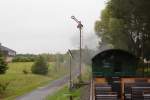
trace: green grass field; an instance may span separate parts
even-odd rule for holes
[[[65,86],[64,87],[52,95],[49,96],[45,99],[48,100],[69,100],[69,93],[68,88],[69,87]],[[80,91],[81,93],[80,89],[77,90],[72,92],[73,97],[74,95],[73,100],[80,100],[80,93],[81,95]]]
[[[48,75],[47,76],[37,75],[32,74],[30,70],[33,63],[34,62],[18,62],[16,63],[11,63],[7,66],[9,66],[9,68],[6,74],[2,75],[0,75],[0,82],[10,82],[10,85],[9,83],[8,87],[5,92],[0,94],[0,100],[12,100],[17,96],[21,95],[30,91],[34,89],[39,86],[43,85],[51,81],[56,79],[56,78],[60,77],[66,73],[65,69],[63,67],[63,71],[61,68],[61,71],[57,71],[57,74],[54,67],[54,63],[49,63],[49,69],[50,71]],[[23,71],[24,69],[28,71],[29,72],[28,74],[24,74]]]

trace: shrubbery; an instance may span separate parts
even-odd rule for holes
[[[28,70],[24,69],[23,70],[22,72],[25,74],[28,74],[29,73]]]
[[[36,74],[45,75],[48,73],[48,63],[45,57],[44,57],[40,55],[39,55],[36,60],[31,69],[32,73]]]
[[[5,74],[5,73],[8,68],[6,62],[5,62],[3,54],[0,52],[0,74]]]
[[[9,81],[3,81],[5,80],[1,81],[0,82],[0,93],[1,93],[5,92],[7,88],[10,83]]]

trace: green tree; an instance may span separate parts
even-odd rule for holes
[[[102,42],[108,43],[112,45],[113,45],[114,48],[118,48],[127,50],[131,50],[129,48],[129,44],[131,44],[126,42],[130,42],[128,40],[128,38],[126,34],[121,34],[124,33],[124,28],[123,30],[124,22],[122,19],[113,18],[109,9],[107,8],[109,7],[105,8],[102,12],[101,18],[100,19],[102,20],[96,21],[95,26],[95,30],[98,36],[101,37]]]
[[[4,59],[4,57],[1,51],[0,53],[0,74],[5,74],[5,73],[8,68],[6,63]]]
[[[148,52],[150,49],[149,45],[150,43],[150,12],[148,11],[150,8],[150,1],[148,0],[109,0],[106,7],[102,13],[100,20],[96,21],[95,26],[95,31],[98,33],[96,34],[102,38],[102,42],[106,42],[111,44],[115,47],[113,48],[119,48],[128,50],[134,53],[138,56],[146,56]]]
[[[37,74],[44,75],[48,74],[48,63],[46,59],[44,58],[46,57],[44,57],[40,55],[39,55],[36,60],[31,69],[32,73]]]

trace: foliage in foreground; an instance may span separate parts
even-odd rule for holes
[[[0,81],[0,93],[3,94],[6,90],[8,87],[10,83],[10,81],[2,79]]]
[[[5,74],[6,70],[8,69],[7,64],[5,62],[3,54],[0,52],[0,74]]]
[[[37,74],[44,75],[48,74],[48,62],[47,61],[43,56],[39,55],[37,58],[37,59],[31,69],[32,73]]]

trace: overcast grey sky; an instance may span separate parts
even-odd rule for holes
[[[99,18],[101,10],[104,9],[105,3],[106,0],[0,0],[0,41],[3,45],[15,50],[19,53],[44,53],[64,52],[69,49],[76,48],[79,46],[75,45],[74,41],[77,41],[79,33],[76,27],[77,24],[69,17],[74,14],[77,18],[81,20],[84,26],[83,32],[83,36],[86,38],[93,35],[94,33],[94,22]]]

